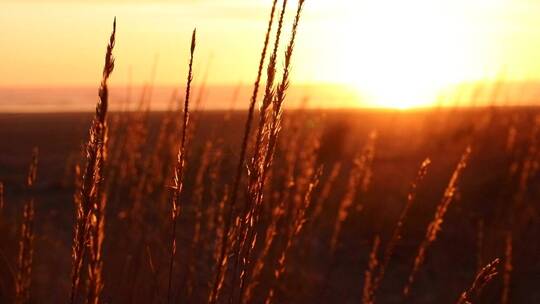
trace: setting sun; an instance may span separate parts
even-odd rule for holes
[[[415,0],[411,1],[384,1],[359,1],[344,21],[350,30],[343,35],[349,46],[343,53],[348,62],[343,64],[348,67],[342,75],[344,81],[357,88],[367,105],[374,107],[406,108],[431,106],[441,91],[459,83],[482,79],[489,62],[489,49],[494,47],[491,37],[481,37],[470,29],[475,29],[476,15],[462,14],[473,10],[468,1],[456,1],[452,2]],[[485,1],[484,6],[473,8],[475,12],[489,4]],[[496,62],[491,68],[496,68]]]

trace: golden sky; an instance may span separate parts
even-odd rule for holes
[[[337,83],[353,87],[374,106],[391,104],[398,100],[408,100],[405,105],[419,105],[435,98],[440,90],[457,83],[490,79],[502,76],[509,80],[540,79],[540,0],[306,0],[306,10],[301,26],[294,58],[293,84]],[[152,66],[156,63],[155,84],[160,85],[180,85],[184,82],[191,29],[197,27],[199,40],[196,64],[196,80],[200,80],[207,70],[209,84],[224,84],[251,83],[254,78],[271,0],[166,0],[156,1],[114,0],[54,0],[0,0],[0,52],[1,64],[0,87],[40,87],[95,86],[99,81],[105,47],[114,15],[118,20],[117,43],[115,51],[117,66],[112,79],[113,85],[126,85],[131,74],[133,84],[143,84],[152,78]],[[296,5],[294,0],[290,4],[289,21]]]

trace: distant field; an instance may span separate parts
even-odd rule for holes
[[[8,88],[0,86],[0,113],[37,113],[80,112],[92,112],[95,107],[97,91],[95,87],[28,87]],[[297,108],[307,101],[308,105],[313,108],[326,107],[334,108],[366,106],[357,92],[349,86],[344,85],[322,84],[296,85],[290,89],[288,96],[290,101],[286,106],[290,108]],[[177,96],[186,89],[182,86],[153,86],[150,93],[149,88],[144,86],[129,86],[125,87],[113,85],[111,89],[111,110],[120,111],[125,109],[136,110],[139,102],[138,97],[142,95],[145,90],[152,101],[150,106],[153,111],[166,111],[173,96]],[[196,83],[194,87],[195,98],[205,110],[227,110],[231,108],[245,110],[247,106],[244,100],[249,100],[252,88],[250,84],[226,85],[209,85]],[[333,103],[326,103],[330,99]],[[130,105],[125,101],[130,100]]]
[[[287,180],[287,172],[300,179],[311,166],[322,167],[319,184],[314,189],[304,228],[292,245],[286,264],[286,272],[276,289],[279,303],[353,303],[362,297],[362,286],[374,237],[379,234],[383,249],[390,237],[421,162],[428,156],[432,162],[425,178],[418,186],[418,196],[404,222],[402,237],[396,247],[378,297],[381,303],[397,303],[413,264],[415,254],[461,154],[469,144],[473,152],[460,178],[455,200],[450,205],[437,240],[430,247],[412,289],[411,301],[415,303],[452,303],[472,281],[479,266],[505,254],[505,238],[509,230],[512,236],[512,303],[534,303],[539,301],[540,266],[537,261],[539,246],[538,188],[537,153],[532,156],[534,161],[521,198],[516,201],[523,164],[537,143],[538,110],[532,108],[470,110],[392,111],[295,111],[286,113],[273,171],[265,208],[273,208],[280,196],[294,209],[296,200]],[[1,215],[2,297],[9,295],[8,268],[14,268],[22,204],[29,194],[23,186],[33,147],[39,147],[38,178],[31,195],[35,198],[35,255],[32,285],[32,298],[51,303],[64,301],[70,286],[70,259],[73,218],[74,166],[81,161],[81,148],[91,114],[0,114],[0,177],[5,189],[5,205]],[[180,113],[114,114],[110,116],[111,162],[108,175],[126,174],[110,183],[104,249],[104,298],[113,303],[133,301],[138,303],[159,302],[165,277],[167,241],[162,235],[169,225],[167,214],[170,178],[144,174],[156,154],[174,160],[174,145],[161,145],[159,133],[169,119],[178,120]],[[215,217],[219,201],[231,179],[245,115],[239,112],[192,112],[193,132],[189,148],[178,240],[179,281],[175,282],[179,298],[201,303],[208,294],[213,265],[212,251],[217,227],[207,220]],[[364,188],[359,184],[341,227],[333,253],[330,246],[339,207],[348,192],[355,167],[353,160],[364,148],[372,131],[376,131],[369,183]],[[264,296],[264,290],[273,284],[271,273],[283,240],[278,237],[265,260],[266,265],[253,292],[255,298]],[[484,292],[483,303],[491,303],[500,298],[504,283],[501,275]],[[322,191],[337,163],[342,165],[325,198],[321,199]],[[197,247],[191,246],[196,227],[201,228]],[[272,221],[265,216],[260,229]],[[278,229],[285,229],[290,221],[284,220]],[[117,138],[127,138],[122,149]],[[304,188],[297,188],[300,197]]]

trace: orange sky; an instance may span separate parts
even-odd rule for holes
[[[442,89],[456,83],[491,79],[502,76],[510,80],[540,79],[540,17],[540,2],[535,0],[377,0],[307,0],[294,60],[293,84],[337,83],[353,87],[373,106],[415,106],[432,102]],[[157,61],[156,85],[181,85],[185,79],[188,44],[192,28],[197,26],[199,39],[196,66],[196,79],[200,80],[207,68],[209,84],[224,84],[251,83],[254,78],[271,0],[167,0],[156,1],[114,0],[86,0],[58,1],[0,0],[0,56],[3,62],[0,71],[0,87],[39,87],[94,86],[99,80],[105,46],[114,15],[118,18],[117,46],[115,51],[117,66],[112,79],[112,85],[123,86],[128,80],[129,70],[136,85],[149,81],[153,64]],[[289,21],[296,2],[292,0]]]

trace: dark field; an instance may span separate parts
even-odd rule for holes
[[[263,266],[261,273],[253,276],[253,265],[247,268],[252,277],[247,281],[251,294],[248,303],[263,303],[270,289],[275,289],[274,303],[358,303],[362,301],[370,255],[376,235],[381,237],[376,260],[381,261],[421,164],[428,157],[432,162],[423,181],[418,183],[417,196],[404,220],[400,238],[395,245],[383,280],[376,294],[377,303],[455,303],[462,292],[470,287],[478,270],[496,258],[500,258],[499,275],[487,285],[476,303],[499,303],[506,293],[509,303],[540,303],[539,139],[540,111],[535,108],[487,108],[414,111],[286,111],[274,162],[265,190],[261,219],[256,228],[259,237],[254,247],[255,261]],[[75,164],[85,165],[82,154],[92,114],[0,114],[0,182],[5,183],[4,206],[0,215],[0,303],[11,303],[24,201],[35,197],[35,237],[31,289],[31,303],[65,303],[69,297],[71,285],[71,251],[74,221]],[[166,303],[170,245],[170,188],[178,150],[180,113],[150,113],[110,114],[109,149],[104,180],[107,199],[103,251],[103,303]],[[228,192],[234,177],[245,120],[244,112],[192,112],[187,151],[186,168],[177,233],[177,255],[172,283],[175,303],[202,303],[207,301],[213,283],[216,264],[216,252],[223,223],[223,198]],[[463,170],[436,239],[430,243],[407,298],[402,291],[412,270],[417,252],[459,160],[469,145],[472,150],[467,167]],[[25,183],[33,147],[39,147],[39,162],[35,186],[28,190]],[[222,289],[219,303],[226,303],[231,289],[230,268]],[[236,213],[245,201],[247,168],[241,185]],[[297,234],[290,235],[303,207],[305,221]],[[283,273],[276,279],[274,275],[284,251]],[[310,180],[317,181],[309,196]],[[340,222],[338,214],[341,205],[344,212]],[[349,207],[342,206],[349,196]],[[229,260],[237,258],[230,252]]]

